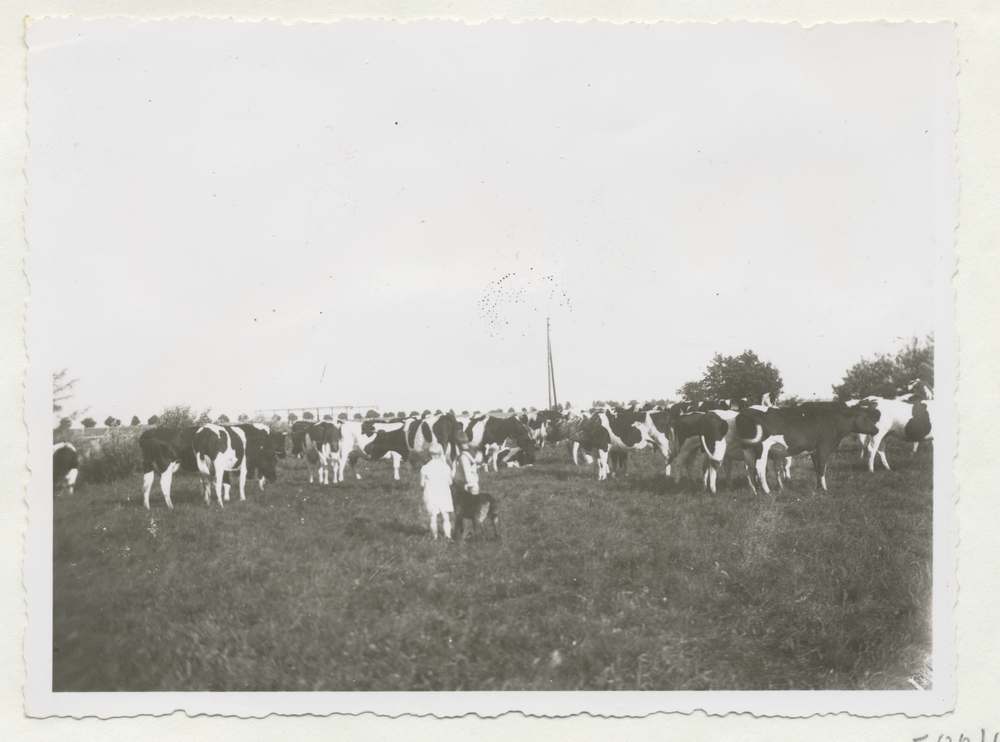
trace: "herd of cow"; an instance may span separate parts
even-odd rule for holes
[[[745,400],[678,404],[666,409],[651,406],[581,411],[547,410],[513,417],[479,416],[461,420],[450,413],[386,421],[294,422],[290,432],[292,454],[306,459],[310,482],[340,483],[359,457],[371,460],[390,458],[397,481],[401,463],[413,456],[425,457],[432,443],[440,443],[450,460],[457,458],[461,443],[470,442],[485,467],[532,465],[538,448],[548,442],[569,441],[576,464],[581,451],[588,463],[596,458],[599,481],[627,465],[628,452],[652,447],[664,456],[666,476],[679,476],[682,463],[698,452],[704,453],[704,484],[715,494],[719,471],[734,461],[745,461],[750,490],[770,492],[765,471],[769,461],[776,469],[779,487],[790,480],[790,456],[810,452],[819,486],[826,491],[826,470],[831,454],[846,435],[861,435],[870,472],[879,458],[887,469],[888,463],[880,447],[886,435],[894,435],[915,444],[932,439],[933,395],[929,386],[918,379],[891,399],[869,397],[855,402],[809,402],[783,407],[771,406],[766,396],[760,405],[749,405]],[[139,439],[143,462],[143,496],[146,509],[156,475],[168,508],[172,475],[181,468],[200,474],[206,502],[229,500],[230,476],[238,478],[240,500],[244,499],[247,476],[256,477],[260,486],[277,479],[277,459],[286,457],[286,435],[261,424],[209,425],[177,428],[161,427],[144,430]],[[78,466],[76,452],[69,442],[55,446],[53,462],[55,486],[72,490]]]

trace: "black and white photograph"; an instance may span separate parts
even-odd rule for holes
[[[943,713],[955,703],[955,494],[957,343],[954,312],[959,47],[953,23],[589,23],[348,20],[322,24],[197,18],[149,21],[47,17],[27,23],[27,327],[30,458],[25,705],[29,715],[363,713],[643,715],[663,711],[786,715]]]

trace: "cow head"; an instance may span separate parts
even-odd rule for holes
[[[286,433],[276,431],[269,433],[268,440],[270,449],[275,455],[277,458],[284,459],[286,458]]]
[[[858,433],[865,435],[873,436],[879,434],[879,429],[877,423],[881,417],[881,412],[876,406],[859,403],[860,404],[847,408],[853,413],[852,426],[852,431]]]

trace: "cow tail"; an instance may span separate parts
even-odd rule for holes
[[[706,440],[704,435],[699,436],[703,451],[711,458],[714,458],[714,452],[709,450]]]

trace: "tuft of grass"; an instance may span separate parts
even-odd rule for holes
[[[504,538],[453,543],[430,539],[416,475],[405,468],[398,483],[383,462],[361,464],[362,480],[332,486],[308,485],[303,461],[285,460],[278,482],[262,491],[248,484],[247,502],[206,507],[194,476],[175,476],[172,511],[155,496],[149,513],[141,506],[139,474],[85,489],[83,497],[58,499],[54,517],[53,689],[57,691],[527,690],[908,689],[931,651],[931,452],[890,451],[891,471],[869,475],[854,450],[838,451],[828,473],[830,493],[816,491],[809,459],[793,464],[793,486],[769,496],[752,496],[739,473],[715,496],[665,481],[658,454],[632,455],[628,477],[597,483],[593,467],[574,467],[561,447],[545,449],[535,467],[482,476],[483,488],[500,499]]]

